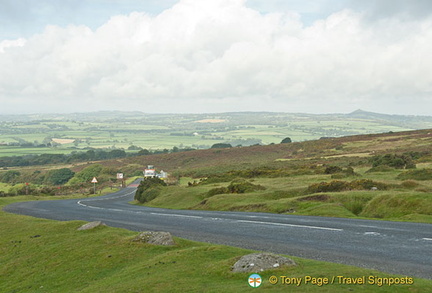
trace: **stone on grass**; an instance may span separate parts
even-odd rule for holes
[[[173,239],[171,234],[168,232],[158,232],[148,231],[146,232],[142,232],[131,241],[140,242],[142,242],[151,244],[156,245],[163,245],[167,246],[174,245],[176,244]]]
[[[288,258],[269,253],[255,253],[253,254],[245,255],[238,260],[234,265],[232,269],[233,272],[252,272],[256,273],[261,272],[266,270],[278,268],[282,266],[293,266],[297,264],[294,261]]]
[[[100,226],[106,226],[106,224],[100,221],[94,221],[83,225],[76,230],[82,231],[80,230],[88,230],[93,229]]]

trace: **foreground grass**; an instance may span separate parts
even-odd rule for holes
[[[239,257],[252,251],[232,247],[195,242],[176,238],[177,245],[173,247],[155,246],[131,241],[137,233],[123,229],[103,227],[88,231],[76,231],[85,222],[79,221],[61,222],[11,214],[0,211],[0,264],[0,292],[248,292],[252,290],[247,283],[249,273],[231,273],[231,267]],[[342,265],[297,258],[293,258],[299,266],[262,272],[263,284],[260,289],[269,291],[282,292],[290,291],[299,292],[342,292],[346,291],[359,292],[428,292],[432,287],[432,280],[413,278],[414,284],[408,285],[379,286],[370,284],[360,285],[336,284],[319,286],[310,284],[298,286],[281,284],[280,276],[298,277],[303,279],[307,276],[332,278],[333,276],[358,277],[396,277],[375,271]],[[0,198],[0,207],[15,201],[31,199],[28,197],[17,197],[13,198]],[[267,280],[272,275],[278,276],[279,284],[271,285]]]

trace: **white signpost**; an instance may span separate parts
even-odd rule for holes
[[[125,183],[124,185],[124,177],[123,173],[117,173],[117,180],[121,180],[121,185],[119,186],[124,187]]]
[[[97,177],[93,177],[92,181],[90,182],[94,184],[94,194],[96,194],[96,183],[98,183],[97,179],[95,178]]]

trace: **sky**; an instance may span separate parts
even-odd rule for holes
[[[432,1],[424,0],[168,0],[0,0],[0,114],[63,113],[115,110],[154,113],[207,113],[253,111],[304,113],[347,113],[360,109],[379,113],[432,116]]]

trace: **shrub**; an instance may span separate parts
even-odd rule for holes
[[[334,179],[340,179],[351,176],[358,176],[358,174],[353,171],[355,170],[351,167],[350,166],[345,169],[342,168],[338,166],[329,166],[325,169],[324,173],[327,174],[332,174],[331,178]]]
[[[282,143],[292,143],[292,141],[290,137],[288,137],[284,138],[281,142]]]
[[[15,179],[21,175],[21,173],[17,171],[13,170],[11,170],[4,173],[0,174],[0,182],[9,183],[15,183]]]
[[[236,193],[236,194],[252,192],[258,190],[264,190],[265,186],[252,184],[252,183],[242,179],[238,179],[240,180],[235,180],[230,183],[227,187],[221,187],[212,189],[208,191],[206,195],[208,197],[219,194],[230,193]]]
[[[74,175],[75,173],[69,169],[67,168],[61,168],[63,169],[52,170],[48,172],[45,176],[45,182],[49,184],[55,185],[59,185],[64,184],[70,180]]]
[[[406,180],[401,183],[401,186],[408,189],[412,189],[418,187],[419,185],[416,181],[412,180]]]
[[[331,174],[340,173],[344,170],[341,167],[337,166],[329,166],[325,169],[324,173],[327,174]]]
[[[167,186],[165,182],[159,178],[155,177],[156,178],[145,178],[141,182],[136,191],[134,199],[140,202],[140,203],[144,203],[152,200],[157,197],[160,193],[163,186]]]
[[[392,154],[387,154],[385,155],[378,155],[371,158],[370,161],[371,162],[373,167],[377,167],[383,165],[391,167],[398,169],[412,169],[416,168],[416,166],[411,155],[407,154],[400,155]]]
[[[208,191],[207,193],[207,197],[210,197],[215,195],[229,193],[228,189],[225,187],[221,187],[217,188],[214,188]]]
[[[70,179],[68,183],[72,185],[85,182],[86,183],[91,181],[93,177],[96,177],[100,175],[103,168],[103,166],[99,164],[95,164],[89,166],[85,168],[81,171],[76,173],[72,179]],[[98,178],[98,181],[101,182],[100,178]]]
[[[152,187],[143,191],[137,196],[137,193],[135,199],[142,203],[148,202],[154,199],[159,195],[161,191],[160,187],[158,187],[154,186],[156,187]]]
[[[307,193],[332,192],[337,192],[351,190],[371,190],[374,186],[380,190],[384,190],[388,188],[388,185],[367,179],[361,179],[359,180],[355,180],[350,182],[344,181],[334,180],[330,182],[323,182],[315,184],[310,185],[307,190]]]
[[[307,190],[308,193],[330,192],[337,192],[345,190],[348,190],[348,187],[349,183],[345,181],[334,180],[330,182],[323,182],[315,184],[310,185]]]
[[[342,173],[335,173],[337,174],[333,174],[331,175],[331,179],[342,179],[348,177],[346,174]]]
[[[432,180],[432,169],[420,169],[416,170],[412,170],[408,171],[402,173],[397,176],[397,179],[406,180],[410,180],[408,179],[415,180]]]
[[[217,144],[213,144],[211,147],[212,149],[217,148],[232,148],[232,145],[228,143],[215,143]]]
[[[388,185],[383,183],[378,182],[368,179],[359,179],[361,180],[357,180],[351,181],[349,185],[351,191],[352,190],[362,190],[362,189],[366,190],[370,190],[374,187],[378,188],[380,190],[384,190],[388,189]]]
[[[252,192],[258,190],[264,190],[265,188],[264,186],[258,185],[253,184],[245,180],[235,180],[237,181],[232,181],[230,184],[227,188],[230,193],[243,193]]]

